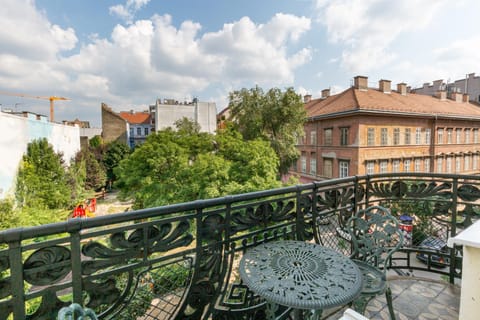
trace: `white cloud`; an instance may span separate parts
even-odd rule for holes
[[[128,24],[132,24],[136,13],[143,7],[147,5],[151,0],[127,0],[125,5],[118,4],[110,7],[109,10],[110,14],[116,16],[124,21]]]
[[[318,13],[318,22],[325,25],[330,42],[344,45],[342,57],[342,66],[350,72],[363,73],[384,67],[397,55],[390,51],[392,42],[402,34],[419,30],[427,26],[432,20],[436,12],[443,6],[447,4],[446,0],[437,1],[415,0],[392,1],[378,0],[316,0],[316,6]]]

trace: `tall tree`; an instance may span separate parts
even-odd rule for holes
[[[110,187],[115,181],[117,179],[115,175],[114,170],[118,165],[120,161],[129,156],[131,150],[126,144],[121,142],[113,141],[106,145],[104,150],[102,162],[106,172],[108,186]]]
[[[257,86],[254,88],[231,92],[229,96],[229,104],[231,115],[231,119],[234,123],[237,130],[239,130],[245,139],[249,140],[260,138],[268,140],[278,156],[280,160],[279,173],[288,173],[288,169],[299,156],[299,153],[296,147],[298,137],[304,135],[304,130],[303,126],[306,119],[306,114],[301,97],[291,88],[287,88],[284,92],[277,88],[272,88],[266,93]]]
[[[28,144],[26,154],[23,156],[17,177],[16,190],[15,195],[18,203],[22,206],[53,209],[66,207],[70,203],[71,197],[71,191],[67,181],[66,171],[62,159],[62,155],[54,152],[53,148],[44,137],[43,139],[35,140]]]
[[[134,198],[134,208],[144,208],[232,194],[278,187],[280,183],[276,178],[276,172],[278,165],[278,158],[268,142],[260,140],[246,141],[238,134],[227,131],[217,135],[205,133],[193,133],[181,130],[177,131],[166,129],[149,136],[146,142],[135,150],[129,157],[122,161],[115,171],[118,178],[117,186],[120,190],[122,196]]]
[[[84,165],[86,173],[85,180],[85,186],[84,186],[86,190],[97,190],[105,186],[106,180],[106,175],[105,170],[103,166],[97,159],[94,153],[91,148],[87,148],[78,152],[76,158],[76,162],[78,166]]]

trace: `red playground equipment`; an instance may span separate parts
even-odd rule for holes
[[[72,218],[80,218],[93,217],[95,216],[96,206],[96,198],[91,198],[79,204],[75,207],[73,211]]]

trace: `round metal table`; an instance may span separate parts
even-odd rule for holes
[[[306,310],[314,310],[312,318],[320,318],[323,309],[344,305],[354,300],[360,293],[362,286],[362,276],[358,267],[347,257],[340,253],[328,248],[315,244],[299,241],[292,241],[288,240],[265,243],[247,250],[240,262],[239,269],[240,275],[244,283],[254,292],[267,300],[267,315],[268,319],[274,319],[275,313],[279,305]]]

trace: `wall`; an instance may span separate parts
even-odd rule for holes
[[[216,104],[207,102],[199,102],[188,104],[162,104],[157,100],[155,115],[155,130],[160,130],[174,126],[174,122],[185,117],[198,123],[201,128],[200,132],[205,132],[214,133],[216,130]]]
[[[122,118],[110,109],[106,104],[102,103],[101,107],[102,125],[102,137],[104,142],[106,143],[114,141],[122,142],[128,145],[129,133],[129,127],[127,121]]]
[[[0,199],[13,192],[14,180],[16,176],[19,164],[23,155],[27,148],[28,143],[35,139],[46,138],[53,147],[56,152],[62,152],[64,160],[68,164],[80,148],[80,131],[78,127],[71,126],[55,123],[47,122],[45,118],[37,120],[35,116],[30,114],[28,118],[0,112],[0,155],[2,155],[0,159]]]

